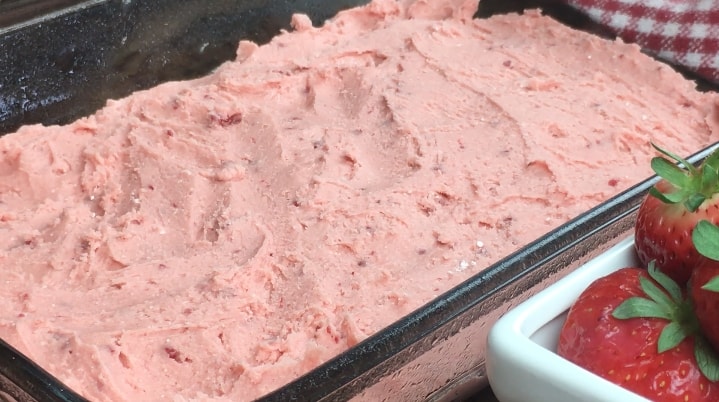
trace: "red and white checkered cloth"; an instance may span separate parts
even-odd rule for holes
[[[567,0],[568,4],[588,16],[595,22],[608,29],[625,41],[637,44],[658,58],[682,67],[712,82],[719,83],[719,0]]]

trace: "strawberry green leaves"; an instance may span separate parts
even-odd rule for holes
[[[710,198],[719,191],[719,150],[715,151],[705,159],[704,163],[698,168],[679,156],[652,143],[654,148],[666,157],[661,156],[655,157],[651,160],[651,167],[657,175],[671,184],[672,189],[668,192],[662,192],[655,187],[650,189],[650,194],[668,204],[683,204],[688,211],[693,212],[697,210],[706,199]]]
[[[698,252],[704,256],[713,260],[719,261],[719,227],[706,220],[701,220],[696,225],[692,233],[692,240]]]
[[[715,277],[701,287],[703,289],[715,292],[719,292],[719,277]]]
[[[618,319],[641,318],[659,318],[668,320],[669,324],[665,327],[660,335],[658,348],[660,353],[677,346],[685,337],[697,331],[697,323],[692,318],[691,307],[685,300],[678,285],[671,279],[657,269],[653,261],[649,265],[648,270],[650,277],[664,288],[658,286],[651,280],[647,278],[640,278],[641,288],[648,297],[633,297],[626,300],[614,310],[613,316]]]
[[[657,318],[669,321],[660,333],[657,343],[658,352],[662,353],[675,347],[690,335],[695,337],[695,348],[694,352],[700,371],[711,381],[719,381],[719,360],[713,350],[706,342],[699,332],[699,324],[694,314],[692,305],[689,299],[684,297],[682,291],[675,281],[657,269],[653,261],[649,263],[648,272],[651,279],[644,277],[640,278],[640,287],[647,297],[635,296],[629,298],[616,307],[612,314],[616,319],[649,318]]]
[[[640,278],[641,289],[646,293],[649,298],[639,297],[633,297],[628,299],[614,310],[613,314],[614,318],[623,319],[642,317],[664,318],[669,320],[673,319],[675,315],[676,305],[681,302],[681,292],[677,295],[672,293],[671,297],[651,281],[646,278]],[[670,278],[658,271],[652,261],[649,267],[649,273],[653,280],[656,277],[662,277],[662,281],[666,281],[673,282]]]
[[[695,338],[694,355],[701,372],[708,379],[713,382],[719,380],[719,359],[711,345],[709,344],[704,336],[698,335]]]
[[[712,260],[719,261],[719,227],[706,220],[703,220],[698,222],[692,234],[692,240],[698,252],[702,255]],[[719,292],[719,276],[713,278],[708,282],[702,286],[702,289]]]

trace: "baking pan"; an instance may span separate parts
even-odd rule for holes
[[[155,1],[122,0],[58,1],[0,0],[0,133],[11,132],[24,123],[65,123],[95,111],[108,100],[170,80],[193,78],[205,74],[224,61],[233,58],[238,41],[246,38],[263,44],[287,26],[292,12],[306,12],[317,26],[342,9],[364,4],[364,0],[321,0]],[[342,354],[291,383],[263,397],[263,401],[344,400],[377,400],[390,399],[443,401],[461,399],[486,386],[487,380],[484,366],[485,340],[490,327],[504,312],[618,242],[632,230],[636,209],[655,179],[649,179],[571,221],[502,260]],[[85,400],[6,344],[0,343],[0,400],[11,397],[19,401],[81,401]],[[482,0],[478,17],[540,5],[575,27],[588,22],[555,1],[520,1]],[[706,149],[693,156],[693,161],[701,160],[710,150]]]

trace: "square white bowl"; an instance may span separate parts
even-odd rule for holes
[[[606,380],[555,354],[560,331],[570,307],[584,289],[595,280],[619,269],[638,265],[632,235],[514,308],[497,321],[490,331],[487,342],[486,367],[490,384],[495,395],[502,402],[562,402],[595,401],[618,402],[648,402],[648,400]]]

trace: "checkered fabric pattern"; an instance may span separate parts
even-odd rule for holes
[[[719,83],[719,0],[567,0],[568,4],[588,16],[595,22],[608,29],[626,42],[636,43],[649,53],[672,64],[681,66],[712,82]]]

